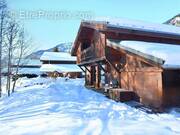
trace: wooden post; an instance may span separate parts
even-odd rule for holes
[[[96,68],[96,81],[95,88],[99,89],[100,88],[101,76],[101,71],[99,65],[97,65]]]
[[[92,70],[91,72],[91,66],[89,70],[89,67],[85,66],[84,65],[85,68],[85,83],[86,87],[88,84],[89,86],[92,85],[91,78],[92,75],[91,74]]]
[[[87,71],[91,73],[91,71],[85,66],[84,66]]]
[[[95,66],[91,66],[91,86],[92,84],[94,88],[95,87],[96,79],[96,71]]]
[[[98,65],[100,68],[101,69],[104,71],[105,74],[107,72],[106,69],[105,70],[101,63],[98,63]]]
[[[85,67],[85,73],[84,71],[85,75],[85,85],[86,87],[88,83],[87,78],[87,71]]]

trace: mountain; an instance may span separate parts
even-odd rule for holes
[[[177,15],[165,22],[165,24],[169,24],[177,26],[180,26],[180,14]]]
[[[52,52],[55,47],[57,47],[60,52],[70,52],[72,46],[72,42],[67,42],[69,43],[63,43],[59,44],[52,48],[45,50],[39,50],[35,52],[34,52],[27,56],[27,58],[32,59],[39,59],[44,52]]]

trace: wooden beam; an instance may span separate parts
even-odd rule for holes
[[[62,60],[42,60],[40,61],[44,63],[42,64],[76,64],[76,61],[75,60],[71,61],[73,60],[70,61]]]
[[[90,72],[91,74],[91,71],[85,66],[84,66],[86,70]]]
[[[106,73],[107,72],[100,63],[98,63],[99,67]]]
[[[149,42],[163,43],[172,44],[172,45],[175,44],[180,45],[180,36],[178,34],[168,33],[163,32],[151,31],[139,30],[131,28],[126,28],[108,27],[105,29],[100,31],[106,34],[108,38],[114,39],[127,40],[135,40]]]
[[[79,66],[84,73],[85,73],[85,70],[80,66]]]
[[[103,58],[98,58],[84,62],[83,62],[77,65],[79,66],[92,65],[94,63],[101,62],[99,61],[104,61],[105,59],[105,57],[101,57]]]
[[[23,68],[40,68],[42,66],[38,65],[18,65],[20,66],[16,65],[12,65],[11,67],[16,68],[16,67]]]
[[[116,70],[117,73],[119,73],[119,71],[110,61],[106,58],[107,63]]]

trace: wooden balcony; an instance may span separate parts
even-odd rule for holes
[[[81,52],[81,62],[82,62],[95,59],[96,58],[96,54],[94,48],[92,47],[90,47],[86,49]]]

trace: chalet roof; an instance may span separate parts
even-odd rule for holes
[[[24,58],[26,59],[21,59],[20,66],[41,66],[42,62],[38,59],[34,59]],[[13,64],[15,67],[17,65],[18,61],[18,59],[16,60],[15,61]]]
[[[44,52],[42,56],[40,58],[41,61],[76,61],[76,57],[70,55],[70,53],[62,52]]]
[[[109,42],[113,45],[116,46],[120,47],[120,48],[128,51],[137,55],[141,55],[139,56],[144,57],[147,59],[149,59],[161,65],[165,68],[180,68],[180,46],[174,45],[174,46],[166,44],[155,43],[151,43],[138,41],[123,41],[111,40],[107,42]]]
[[[40,72],[40,68],[19,68],[18,74],[33,74],[40,75],[41,73]]]
[[[102,21],[106,22],[108,27],[123,28],[127,28],[137,30],[141,30],[150,32],[163,33],[178,35],[180,36],[180,28],[178,27],[173,26],[165,24],[152,23],[143,21],[127,19],[123,18],[119,19],[105,18],[106,19],[101,18],[103,19],[98,19],[94,22],[104,22]]]
[[[56,71],[60,73],[67,72],[82,72],[80,68],[75,64],[42,64],[41,68],[40,69],[41,72],[55,72]]]
[[[101,18],[99,19],[84,21],[82,22],[75,41],[71,51],[71,53],[74,57],[77,54],[75,54],[79,45],[79,41],[83,40],[83,38],[86,38],[90,35],[86,34],[88,33],[88,30],[84,30],[88,28],[90,33],[90,29],[99,31],[106,34],[106,38],[109,38],[119,40],[133,40],[149,42],[162,43],[175,44],[179,44],[180,46],[180,27],[164,24],[152,23],[141,21],[126,19],[119,19],[105,18]]]

